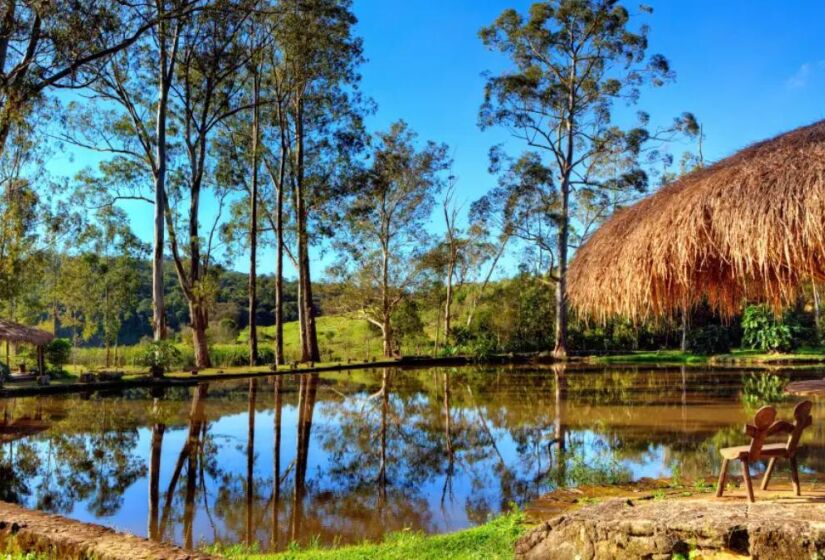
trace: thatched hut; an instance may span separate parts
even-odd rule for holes
[[[5,320],[0,320],[0,340],[16,344],[23,343],[30,344],[36,347],[37,351],[37,364],[38,372],[42,375],[45,371],[44,347],[50,343],[55,337],[52,333]]]
[[[636,319],[665,315],[693,306],[704,297],[721,314],[729,316],[740,310],[744,300],[764,300],[777,308],[794,300],[801,286],[812,279],[825,279],[825,120],[755,144],[709,167],[687,175],[640,202],[616,213],[578,250],[569,270],[569,297],[572,305],[585,315],[602,320],[615,314]]]

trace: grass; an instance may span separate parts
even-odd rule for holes
[[[228,560],[447,560],[471,560],[480,559],[501,560],[513,558],[515,542],[524,530],[523,517],[520,512],[512,512],[501,516],[481,526],[453,533],[431,536],[405,531],[390,534],[381,543],[368,543],[329,549],[314,547],[306,549],[291,549],[285,552],[270,554],[249,553],[238,547],[211,551],[217,552]]]
[[[696,355],[688,352],[684,352],[677,350],[662,350],[660,351],[654,351],[634,352],[629,354],[593,357],[589,359],[595,363],[610,364],[634,364],[659,363],[698,364],[707,363],[709,357]]]
[[[347,359],[368,360],[382,355],[381,335],[370,327],[369,323],[365,320],[332,315],[317,317],[316,326],[319,346],[321,350],[322,360],[329,361],[342,361]],[[297,322],[289,322],[284,324],[284,352],[288,359],[297,359],[300,353],[299,348],[299,327]],[[258,327],[259,344],[273,344],[275,333],[275,326]],[[242,345],[247,344],[249,333],[248,328],[242,331],[238,337],[238,343]]]
[[[598,356],[588,358],[592,363],[609,364],[716,364],[723,365],[727,364],[746,365],[762,364],[825,363],[825,348],[800,348],[790,353],[766,353],[751,349],[736,349],[727,354],[711,356],[704,356],[676,350],[644,351],[620,355]]]
[[[368,362],[377,359],[382,359],[383,352],[380,334],[370,327],[366,321],[339,316],[323,316],[316,320],[319,346],[321,351],[321,362],[329,364],[350,361]],[[245,372],[258,370],[248,367],[248,330],[243,330],[235,342],[212,342],[209,346],[209,354],[214,367],[203,372],[216,373],[220,370],[240,369]],[[102,348],[80,347],[73,350],[71,358],[65,369],[73,377],[83,372],[104,369],[106,351]],[[139,345],[117,347],[117,364],[105,369],[124,371],[126,375],[146,373],[146,368],[140,364],[143,347]],[[284,350],[287,363],[297,361],[301,355],[298,322],[289,322],[284,325]],[[274,326],[259,328],[259,355],[261,363],[268,364],[274,363]],[[181,356],[174,365],[174,369],[187,375],[194,366],[194,353],[190,340],[175,344]],[[403,349],[409,353],[416,349]]]
[[[825,362],[825,348],[819,348],[801,347],[790,353],[767,353],[752,349],[741,349],[735,350],[728,354],[719,355],[712,358],[712,363],[763,363],[767,364],[774,363],[814,363]]]

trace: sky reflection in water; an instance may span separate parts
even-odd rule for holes
[[[480,523],[514,503],[523,505],[555,487],[669,476],[674,470],[687,479],[716,473],[719,446],[742,442],[741,426],[760,404],[777,399],[783,379],[821,377],[822,371],[773,372],[775,383],[755,383],[755,372],[690,368],[480,368],[410,370],[378,369],[319,375],[292,375],[170,389],[154,397],[146,390],[130,390],[117,395],[1,399],[0,498],[188,546],[212,543],[257,543],[262,549],[283,548],[291,541],[357,542],[406,528],[430,532],[451,531]],[[819,471],[824,462],[822,407],[816,405],[813,428],[804,438],[811,448],[801,464]],[[779,404],[787,416],[792,401]],[[279,484],[273,483],[277,464]]]

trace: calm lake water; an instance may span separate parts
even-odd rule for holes
[[[478,524],[515,503],[523,506],[554,487],[677,475],[690,479],[718,473],[718,447],[743,442],[742,425],[759,405],[777,399],[786,380],[822,377],[825,370],[755,372],[747,370],[690,368],[574,368],[469,367],[409,370],[377,369],[328,374],[291,375],[169,389],[161,395],[135,389],[112,395],[40,397],[0,400],[0,499],[192,547],[212,543],[256,543],[263,549],[284,548],[292,541],[332,544],[377,539],[385,532],[410,528],[431,533],[451,531]],[[825,407],[815,404],[814,425],[804,436],[809,448],[801,462],[804,469],[825,470]],[[778,405],[787,416],[793,399]]]

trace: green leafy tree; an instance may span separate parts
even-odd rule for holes
[[[155,26],[160,19],[144,12],[145,4],[122,0],[99,1],[95,0],[60,0],[49,2],[30,0],[5,0],[0,11],[0,156],[4,152],[9,136],[17,126],[23,125],[41,102],[49,89],[84,88],[94,79],[94,72],[114,54],[131,46],[144,34]]]
[[[416,147],[416,134],[402,121],[392,125],[388,132],[378,133],[371,164],[364,177],[363,183],[348,210],[345,229],[336,241],[344,260],[333,270],[344,280],[345,292],[341,298],[342,308],[358,314],[382,330],[384,356],[392,356],[397,352],[391,318],[398,307],[409,295],[410,291],[420,280],[423,272],[422,257],[426,252],[428,244],[425,225],[435,205],[435,196],[443,186],[442,174],[450,165],[446,145],[429,142],[421,148]]]
[[[492,25],[481,30],[480,37],[486,46],[507,56],[511,64],[505,71],[488,77],[480,118],[481,127],[503,126],[531,149],[505,170],[515,180],[507,180],[493,196],[506,203],[505,214],[514,234],[520,233],[529,241],[538,241],[545,258],[547,279],[556,285],[555,355],[562,357],[567,353],[568,307],[566,293],[568,253],[571,242],[571,213],[577,197],[611,191],[644,190],[648,178],[638,162],[644,147],[656,136],[647,130],[648,116],[640,113],[638,126],[625,131],[613,121],[613,104],[618,101],[635,103],[644,84],[661,85],[673,77],[668,61],[662,55],[647,56],[647,26],[633,30],[629,11],[616,0],[552,0],[534,3],[525,17],[512,8],[504,11]],[[531,219],[525,223],[519,220],[523,215]],[[494,156],[494,165],[502,160]]]
[[[791,350],[795,347],[793,333],[790,326],[782,322],[781,317],[777,317],[766,305],[751,305],[746,308],[742,317],[743,342],[752,348],[768,352],[785,352]]]
[[[287,132],[276,145],[284,147],[268,158],[272,163],[279,158],[289,171],[288,179],[271,172],[279,197],[288,188],[292,195],[295,249],[290,256],[299,276],[299,315],[302,361],[316,361],[320,358],[315,319],[309,250],[314,238],[331,236],[336,217],[338,202],[346,192],[355,158],[365,146],[362,116],[369,108],[357,89],[360,79],[358,68],[363,60],[362,40],[353,34],[357,20],[352,11],[352,0],[282,0],[277,4],[274,34],[276,47],[273,82],[278,84],[278,128]]]

